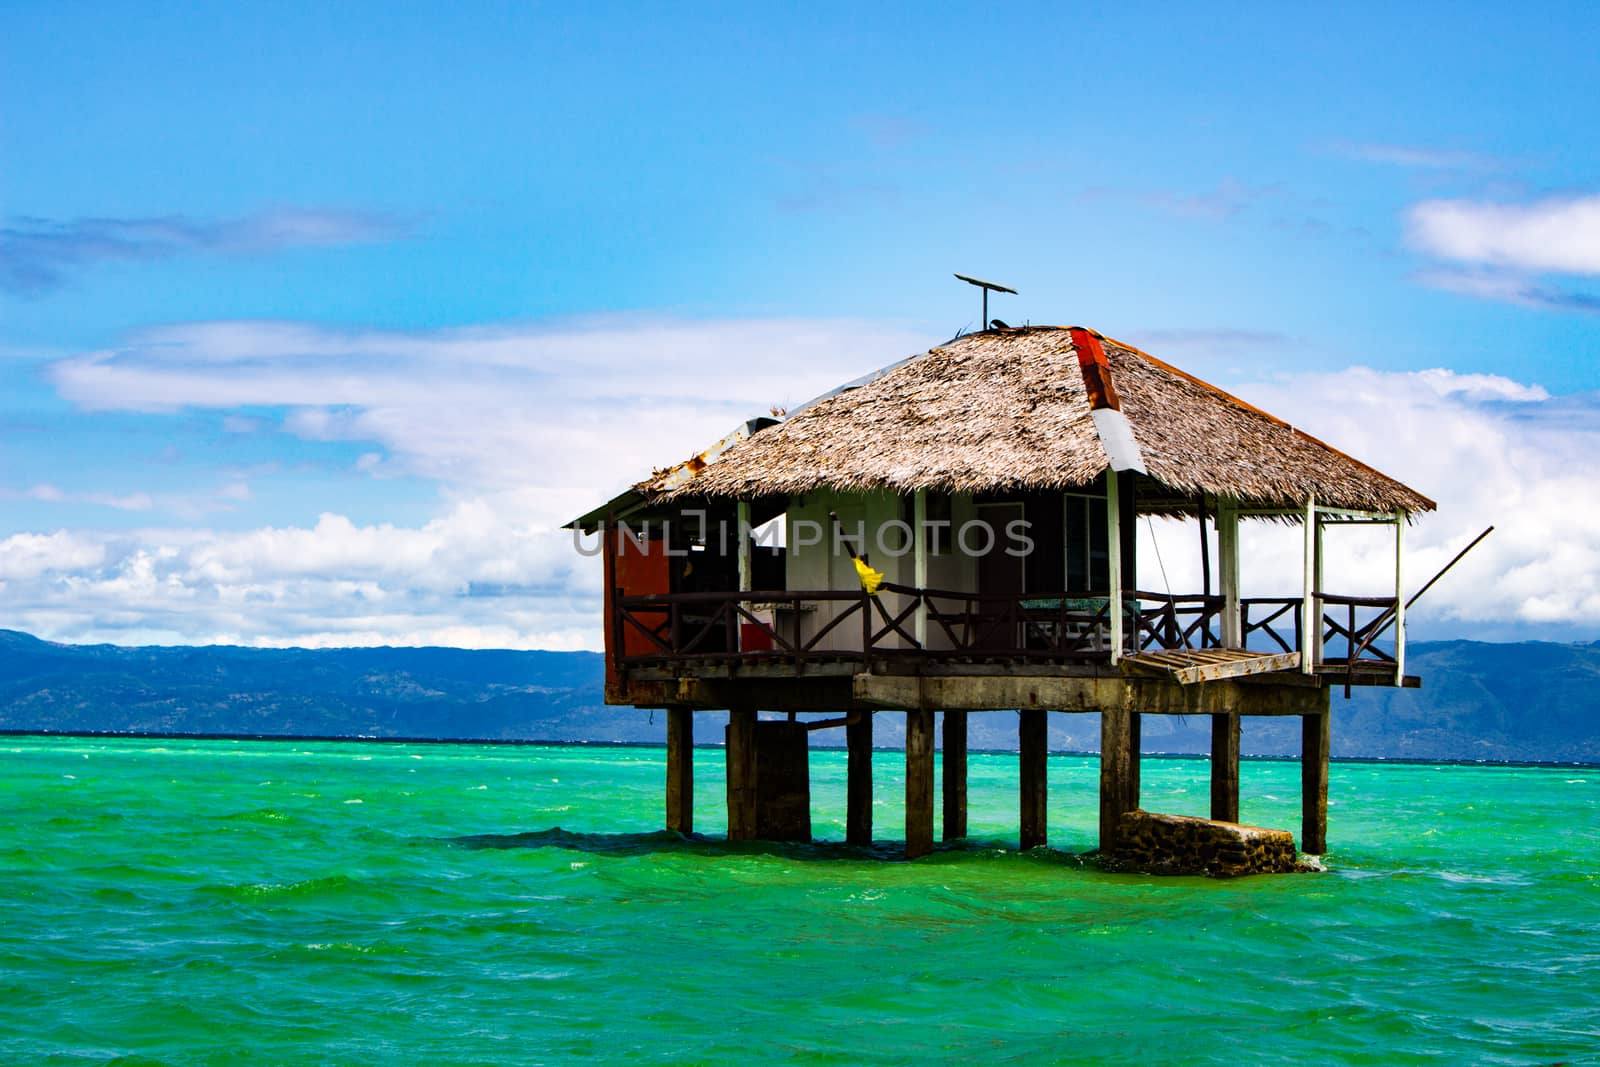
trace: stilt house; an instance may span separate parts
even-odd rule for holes
[[[934,713],[943,713],[943,837],[966,835],[966,732],[968,713],[1017,709],[1020,713],[1022,847],[1046,843],[1046,716],[1051,712],[1101,715],[1101,849],[1114,846],[1121,816],[1139,807],[1139,721],[1144,714],[1210,715],[1213,729],[1211,818],[1237,822],[1240,716],[1289,715],[1303,718],[1303,850],[1325,849],[1330,688],[1418,685],[1406,672],[1402,552],[1407,521],[1436,505],[1421,494],[1275,417],[1139,350],[1083,328],[1022,327],[971,333],[835,390],[781,419],[754,419],[703,454],[651,476],[571,525],[603,539],[607,703],[668,709],[667,826],[691,830],[693,715],[727,709],[728,820],[732,838],[810,837],[806,738],[815,729],[844,728],[849,752],[848,840],[872,840],[872,717],[882,711],[906,712],[906,854],[917,857],[934,847]],[[1137,587],[1135,522],[1146,515],[1194,519],[1216,536],[1196,538],[1203,588],[1182,594]],[[1339,575],[1323,573],[1323,538],[1345,524],[1388,524],[1394,531],[1394,593],[1377,597],[1341,594]],[[1241,597],[1240,522],[1292,523],[1303,534],[1302,580],[1270,597]],[[789,712],[788,721],[759,719],[757,711]],[[824,721],[795,721],[809,711],[831,713]]]

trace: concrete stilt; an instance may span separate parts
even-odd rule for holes
[[[1135,767],[1137,756],[1134,733],[1136,716],[1125,708],[1101,710],[1100,796],[1099,847],[1103,853],[1116,849],[1118,821],[1123,813],[1137,808],[1139,803],[1139,786]]]
[[[809,773],[809,731],[805,723],[789,721],[757,722],[755,726],[755,836],[761,841],[811,841]]]
[[[906,732],[906,779],[905,792],[906,816],[905,837],[907,858],[916,858],[931,853],[933,844],[934,712],[930,710],[907,711]]]
[[[1303,852],[1320,855],[1326,851],[1327,809],[1327,797],[1329,780],[1330,715],[1326,713],[1302,715],[1302,827],[1300,847]]]
[[[945,841],[959,840],[967,835],[967,815],[968,713],[964,711],[947,711],[943,714],[942,759],[943,775],[942,782],[943,800],[942,823],[942,836]]]
[[[1211,749],[1211,819],[1237,823],[1239,820],[1240,790],[1239,786],[1241,719],[1238,714],[1213,714]]]
[[[693,769],[693,710],[683,707],[672,707],[667,710],[667,762],[665,795],[666,829],[686,834],[693,831],[694,774]]]
[[[756,791],[755,732],[757,713],[752,708],[730,709],[725,738],[726,772],[728,819],[728,835],[731,840],[751,840],[756,836]]]
[[[1024,710],[1019,713],[1020,795],[1020,847],[1025,850],[1046,845],[1048,841],[1047,801],[1048,797],[1047,764],[1048,749],[1047,734],[1047,712],[1042,710]]]
[[[873,716],[871,712],[861,711],[855,714],[846,726],[847,759],[847,819],[846,842],[852,845],[871,845],[873,830],[873,796],[872,761]]]

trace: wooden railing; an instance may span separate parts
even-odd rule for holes
[[[1301,650],[1303,646],[1301,606],[1304,598],[1240,598],[1240,630],[1243,647],[1255,651],[1288,653]]]
[[[1394,622],[1397,601],[1395,597],[1360,597],[1318,593],[1317,600],[1323,608],[1320,663],[1327,665],[1395,665],[1395,656],[1375,644]]]
[[[613,601],[613,644],[623,665],[651,662],[864,659],[883,656],[990,657],[1027,660],[1102,660],[1110,657],[1112,602],[1106,593],[1059,595],[1012,594],[1000,595],[917,588],[884,581],[875,596],[858,590],[711,592],[629,596],[618,593]],[[1123,646],[1125,651],[1220,648],[1224,597],[1132,591],[1124,595]],[[1318,664],[1348,666],[1394,664],[1394,656],[1374,644],[1393,621],[1395,602],[1393,597],[1354,597],[1317,593],[1316,600],[1322,630]],[[1300,598],[1241,598],[1240,625],[1243,648],[1264,652],[1295,652],[1305,648]]]

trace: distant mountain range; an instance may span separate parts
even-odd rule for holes
[[[390,737],[588,742],[661,742],[665,716],[602,704],[602,656],[591,652],[477,651],[436,648],[387,648],[258,650],[234,647],[133,647],[56,645],[16,631],[0,630],[0,730],[31,731]],[[1334,693],[1333,743],[1335,755],[1384,758],[1600,762],[1600,644],[1448,642],[1413,643],[1408,650],[1408,668],[1424,678],[1423,690],[1358,689],[1349,701]],[[1205,752],[1209,746],[1208,722],[1151,715],[1143,721],[1146,752]],[[1299,752],[1298,722],[1247,719],[1243,748],[1253,755],[1285,755]],[[1090,751],[1098,746],[1098,720],[1092,715],[1052,715],[1051,741],[1054,748]],[[975,748],[1014,749],[1017,731],[1013,714],[974,715],[970,744]],[[888,714],[877,731],[878,745],[895,745],[902,735],[901,718]],[[708,715],[697,725],[697,741],[720,741],[721,725]],[[842,743],[842,735],[816,734],[818,744]]]

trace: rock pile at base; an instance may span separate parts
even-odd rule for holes
[[[1149,812],[1140,809],[1124,813],[1119,820],[1118,847],[1101,861],[1107,869],[1170,875],[1206,875],[1226,877],[1265,873],[1296,873],[1319,869],[1299,861],[1293,836],[1287,831],[1191,817]]]

